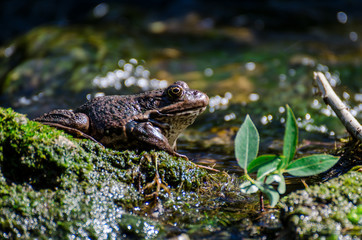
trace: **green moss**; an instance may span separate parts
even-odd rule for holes
[[[362,172],[352,171],[344,175],[320,185],[315,185],[302,191],[298,191],[291,194],[282,200],[281,206],[283,207],[282,216],[287,227],[296,238],[301,239],[312,239],[323,237],[330,237],[328,238],[347,236],[353,236],[357,237],[362,235],[362,228],[361,223],[355,220],[357,215],[353,215],[362,203]]]
[[[158,171],[160,177],[169,187],[178,190],[196,190],[204,181],[207,173],[190,162],[172,157],[163,152],[144,152],[140,154],[129,151],[120,152],[102,148],[97,144],[87,140],[75,139],[53,128],[29,120],[24,116],[9,109],[0,108],[0,236],[6,239],[20,238],[63,239],[76,237],[105,239],[106,238],[129,237],[149,239],[162,236],[163,232],[163,227],[149,219],[143,218],[126,211],[142,205],[145,201],[143,190],[147,183],[152,182]],[[167,192],[161,192],[165,197]]]

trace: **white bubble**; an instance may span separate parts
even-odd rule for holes
[[[23,105],[27,105],[31,104],[31,100],[27,98],[24,96],[22,97],[18,100],[19,102],[19,104]]]
[[[344,24],[347,23],[348,19],[348,17],[346,13],[341,11],[342,12],[338,12],[337,15],[337,19],[340,23]]]
[[[118,61],[118,66],[121,67],[123,67],[126,62],[125,60],[121,59]]]
[[[165,80],[161,80],[159,83],[159,87],[162,88],[166,88],[168,86],[168,82]]]
[[[97,92],[95,95],[95,97],[101,97],[106,95],[102,92]]]
[[[150,76],[150,71],[146,70],[145,69],[142,73],[142,77],[147,78],[147,80]]]
[[[288,77],[284,74],[280,74],[279,77],[280,82],[281,81],[285,81],[287,78]]]
[[[120,70],[115,70],[115,74],[117,78],[122,79],[124,78],[124,71],[119,69]]]
[[[346,92],[343,92],[343,95],[342,95],[345,100],[351,99],[350,98],[350,94]]]
[[[135,84],[136,82],[136,81],[135,77],[132,76],[128,78],[125,80],[125,86],[128,87],[129,87]]]
[[[349,35],[350,40],[354,42],[356,42],[358,39],[358,34],[355,32],[350,32]]]
[[[5,57],[9,57],[14,53],[15,49],[15,48],[13,45],[8,47],[4,50],[4,53]]]
[[[109,11],[109,5],[106,3],[101,3],[97,5],[93,10],[93,14],[96,18],[100,18],[106,15]]]
[[[323,108],[321,111],[321,113],[327,116],[331,116],[332,115],[332,111],[331,110],[327,108]]]
[[[114,87],[116,90],[120,90],[122,88],[122,84],[118,81],[117,81],[114,86]]]
[[[156,79],[152,79],[151,78],[150,83],[151,88],[155,89],[159,88],[159,85],[160,81]]]
[[[310,120],[311,118],[311,116],[308,112],[305,116],[306,121],[307,120]]]
[[[118,77],[117,76],[114,72],[108,72],[106,77],[107,77],[110,82],[116,81],[114,80]]]
[[[137,85],[143,89],[146,89],[148,87],[148,83],[147,79],[143,78],[140,78],[139,80],[138,78]]]
[[[316,68],[317,70],[318,71],[323,72],[327,72],[329,70],[328,66],[322,64],[318,64]]]
[[[351,112],[352,116],[356,117],[358,112],[354,109],[350,109],[350,114]]]
[[[288,73],[290,76],[295,76],[296,74],[296,70],[294,69],[290,69],[289,68]]]
[[[223,105],[227,105],[229,101],[227,100],[229,99],[223,98],[222,98],[220,102],[222,106]]]
[[[278,110],[280,114],[281,113],[284,113],[285,111],[285,107],[281,106],[280,106]]]
[[[260,120],[263,125],[266,125],[268,122],[267,116],[263,116]]]
[[[231,113],[229,114],[224,116],[224,120],[227,121],[229,121],[235,119],[236,117],[235,113]]]
[[[323,126],[320,126],[320,132],[325,133],[329,130],[328,129],[325,125],[321,125]]]
[[[211,77],[213,74],[213,70],[210,68],[206,68],[204,71],[204,75],[208,77]]]
[[[226,92],[224,96],[224,98],[228,99],[229,101],[232,97],[232,93],[228,92]]]
[[[312,108],[315,109],[320,109],[322,105],[320,104],[319,100],[315,99],[314,99],[311,105]]]
[[[259,94],[255,93],[251,93],[249,96],[250,101],[258,101],[260,97]]]
[[[303,57],[301,63],[302,61],[302,65],[307,66],[313,66],[311,67],[315,66],[315,61],[312,59],[308,57]]]
[[[127,72],[131,72],[133,69],[133,65],[129,63],[126,63],[124,66],[124,70]]]
[[[138,64],[138,60],[134,58],[131,58],[129,61],[129,63],[136,65]]]
[[[257,65],[253,62],[249,62],[245,64],[245,68],[249,71],[251,71],[255,70],[256,66]]]
[[[356,93],[354,97],[355,101],[362,102],[362,94],[360,93],[357,93],[357,95]]]

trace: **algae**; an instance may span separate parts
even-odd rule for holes
[[[286,229],[289,231],[289,235],[295,239],[318,239],[322,238],[335,239],[341,239],[347,237],[350,239],[358,239],[362,234],[362,228],[361,221],[355,221],[356,215],[350,215],[356,213],[362,203],[362,172],[351,171],[346,174],[319,185],[315,185],[308,188],[291,194],[283,199],[280,204],[282,208],[281,217]]]
[[[140,238],[149,239],[162,236],[164,232],[160,223],[127,211],[143,205],[145,201],[143,187],[154,179],[156,170],[169,187],[184,191],[198,189],[206,175],[206,171],[198,168],[191,162],[172,157],[163,152],[144,152],[139,154],[129,151],[119,152],[108,149],[104,149],[97,144],[87,140],[76,139],[56,129],[29,120],[23,115],[16,113],[10,109],[0,108],[0,230],[2,238],[8,239],[21,238],[58,239],[91,238],[101,239],[132,238],[136,239]],[[153,161],[159,161],[157,170]]]
[[[89,140],[75,138],[51,127],[32,121],[10,109],[0,108],[0,236],[4,239],[26,239],[30,238],[45,239],[164,239],[186,234],[193,238],[228,239],[237,238],[266,237],[272,239],[280,235],[282,228],[277,212],[271,211],[261,215],[258,211],[258,195],[249,196],[241,194],[239,187],[243,180],[227,173],[211,173],[199,168],[191,162],[171,156],[164,152],[150,151],[151,152],[117,151],[103,148],[99,145]],[[360,215],[362,188],[361,181],[362,173],[353,171],[336,179],[291,194],[282,200],[282,221],[289,236],[308,239],[312,236],[330,237],[347,236],[357,237],[361,234]]]

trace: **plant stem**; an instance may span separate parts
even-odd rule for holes
[[[265,211],[264,204],[264,199],[263,194],[260,190],[259,196],[260,204],[260,212],[264,212]]]
[[[323,99],[325,103],[331,106],[331,107],[347,130],[351,135],[361,141],[362,141],[362,127],[359,122],[355,119],[346,106],[336,94],[332,88],[324,74],[321,72],[314,72],[314,78],[317,83],[322,95]]]

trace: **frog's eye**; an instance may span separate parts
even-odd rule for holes
[[[168,90],[168,95],[172,98],[177,98],[183,95],[183,89],[181,87],[177,86],[171,86]]]

